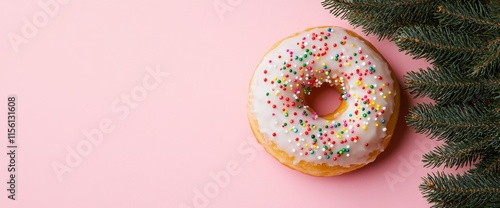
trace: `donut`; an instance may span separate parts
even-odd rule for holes
[[[392,136],[398,118],[400,95],[398,83],[388,63],[376,49],[367,41],[353,32],[339,27],[322,26],[307,29],[290,36],[276,43],[265,55],[256,68],[250,83],[247,114],[251,129],[256,139],[270,155],[286,166],[312,176],[335,176],[358,169],[373,161],[387,146]],[[332,87],[338,91],[340,104],[336,110],[326,115],[320,115],[308,105],[305,98],[315,89],[324,85]]]

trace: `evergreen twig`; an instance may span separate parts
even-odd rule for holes
[[[499,95],[500,87],[500,73],[495,77],[484,79],[467,77],[463,76],[463,73],[457,73],[460,69],[457,67],[443,67],[441,68],[433,68],[421,69],[417,72],[413,71],[409,72],[405,77],[405,89],[407,89],[416,97],[421,97],[426,96],[431,98],[440,104],[459,103],[463,103],[480,100],[490,100]]]
[[[423,133],[433,139],[442,140],[449,142],[469,141],[479,137],[489,135],[494,138],[498,138],[500,133],[498,129],[500,125],[500,114],[495,113],[490,107],[462,105],[456,104],[447,106],[426,104],[418,104],[410,109],[410,113],[406,117],[408,125],[412,126],[416,131],[418,133]],[[494,140],[495,145],[500,145],[500,139]]]
[[[397,29],[402,26],[419,25],[426,25],[437,24],[437,20],[432,18],[432,13],[435,13],[434,0],[388,0],[384,1],[378,0],[325,0],[321,4],[334,15],[339,16],[343,19],[347,19],[354,27],[363,26],[363,32],[377,35],[380,39],[393,37]],[[427,15],[414,15],[415,13],[425,14]]]
[[[481,175],[486,177],[489,175],[500,175],[500,153],[499,155],[497,151],[496,153],[491,153],[481,156],[482,159],[477,163],[473,166],[475,167],[471,169],[468,172],[472,174]]]
[[[417,26],[415,27],[403,27],[398,30],[394,39],[400,50],[412,55],[416,59],[420,59],[422,58],[438,66],[463,65],[469,63],[475,59],[478,55],[485,54],[488,52],[487,48],[479,45],[479,41],[475,39],[468,34],[462,31],[456,31],[446,27],[423,27]]]
[[[488,32],[498,32],[500,29],[500,22],[491,17],[489,9],[482,1],[472,0],[467,1],[444,1],[440,4],[439,4],[436,16],[439,21],[440,25],[445,26],[452,26],[457,28],[461,30],[468,30],[472,32],[479,32],[483,33]]]
[[[497,184],[500,184],[500,176],[496,175],[489,177],[485,177],[478,175],[473,175],[468,173],[461,175],[446,174],[439,171],[437,174],[429,174],[423,178],[424,182],[420,186],[421,191],[422,189],[424,195],[431,203],[435,203],[434,207],[497,207],[500,203],[500,189]]]
[[[432,151],[428,153],[424,154],[422,161],[425,163],[425,167],[429,167],[433,168],[441,166],[444,164],[444,168],[449,168],[456,167],[456,169],[471,165],[480,158],[481,154],[488,152],[488,148],[491,144],[493,139],[489,138],[487,139],[480,139],[476,142],[467,142],[449,143],[442,146],[438,146]]]
[[[489,51],[489,53],[478,56],[477,59],[472,62],[472,75],[475,76],[491,76],[498,75],[500,72],[500,44],[499,42],[500,34],[499,32],[499,37],[488,42],[487,44],[487,48]]]

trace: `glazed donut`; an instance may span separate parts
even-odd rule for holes
[[[314,27],[293,35],[275,44],[258,65],[251,80],[249,92],[248,115],[251,128],[257,140],[269,154],[288,167],[313,176],[336,176],[360,168],[373,161],[387,146],[393,134],[399,111],[399,86],[387,62],[370,43],[351,31],[337,27]],[[320,117],[306,102],[304,98],[321,85],[328,85],[335,88],[340,94],[340,105],[334,112]]]

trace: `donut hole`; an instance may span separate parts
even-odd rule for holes
[[[305,96],[305,101],[308,106],[321,117],[332,113],[340,107],[341,101],[339,100],[340,94],[338,90],[333,86],[331,86],[324,84],[319,87],[311,90],[310,94]]]

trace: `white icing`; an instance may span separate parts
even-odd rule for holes
[[[386,127],[393,112],[395,91],[388,66],[379,54],[375,52],[361,40],[348,34],[345,30],[337,27],[330,27],[331,31],[325,27],[302,32],[291,38],[286,39],[266,55],[258,66],[253,77],[249,96],[250,102],[250,111],[258,122],[258,128],[269,141],[276,143],[278,147],[295,158],[294,165],[303,160],[319,164],[325,163],[331,166],[338,165],[347,167],[351,165],[368,163],[368,154],[376,150],[384,151],[381,141],[385,136]],[[299,101],[304,99],[306,87],[296,83],[309,83],[311,89],[325,84],[343,87],[342,91],[347,103],[347,110],[333,121],[329,121],[316,115],[309,106],[297,107],[303,104]],[[307,132],[307,125],[298,124],[301,119],[309,123],[311,130]],[[313,53],[305,58],[306,49]],[[330,70],[328,75],[320,70]],[[323,52],[318,60],[315,55]],[[370,98],[370,104],[362,103]],[[343,150],[341,157],[337,156],[338,152]],[[359,77],[362,77],[361,84],[357,82]],[[361,75],[356,73],[356,69],[360,69]],[[281,70],[284,65],[287,70]],[[314,139],[318,140],[314,146]],[[345,45],[340,43],[346,41]],[[303,115],[304,111],[308,116]],[[370,71],[375,68],[375,72]],[[320,38],[326,36],[326,39]]]

